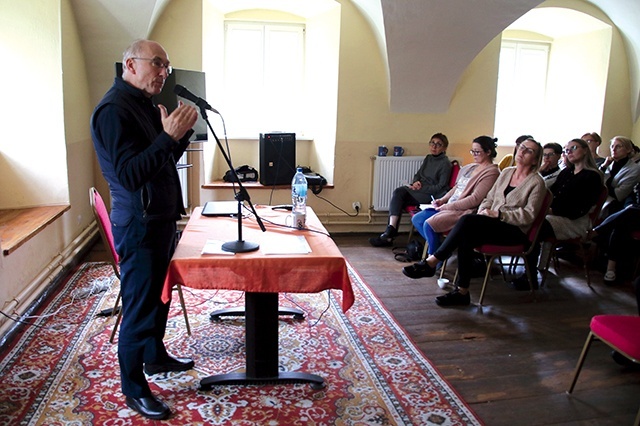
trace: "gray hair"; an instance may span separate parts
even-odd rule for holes
[[[123,59],[122,61],[124,65],[129,58],[130,58],[139,56],[141,51],[143,47],[148,41],[143,39],[137,39],[128,46],[123,53]]]
[[[634,148],[633,150],[634,145],[631,139],[628,138],[623,136],[614,136],[616,137],[612,138],[610,142],[612,143],[616,140],[620,142],[624,148],[630,151],[630,155],[634,152]]]

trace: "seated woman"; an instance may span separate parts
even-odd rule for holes
[[[616,282],[617,278],[617,263],[629,256],[629,254],[634,252],[632,232],[640,230],[640,183],[637,183],[634,187],[633,201],[624,209],[609,216],[593,230],[597,233],[597,240],[604,245],[607,257],[607,263],[606,272],[604,276],[604,283],[610,285]]]
[[[547,216],[541,225],[537,240],[543,243],[542,255],[538,263],[538,258],[540,254],[540,244],[536,243],[527,260],[530,266],[538,264],[540,268],[546,266],[551,247],[550,243],[543,242],[552,238],[560,240],[566,240],[585,236],[592,225],[589,218],[589,212],[595,205],[601,192],[603,181],[602,174],[598,170],[587,142],[582,139],[574,139],[568,142],[564,150],[568,164],[560,173],[550,189],[554,197]],[[516,290],[529,290],[531,281],[523,275],[511,282]]]
[[[595,132],[589,132],[591,133],[586,133],[580,138],[588,143],[591,152],[594,160],[599,168],[605,160],[605,158],[598,155],[598,148],[601,144],[602,140],[599,134]]]
[[[428,254],[434,254],[440,245],[442,234],[451,230],[460,217],[476,211],[477,207],[486,196],[498,177],[500,173],[497,165],[492,163],[497,154],[495,149],[497,140],[488,136],[481,136],[474,139],[472,143],[472,148],[470,152],[473,156],[474,162],[461,168],[457,178],[455,187],[441,198],[433,201],[435,208],[422,211],[413,216],[412,223],[428,244]],[[410,278],[419,278],[423,276],[419,265],[412,265],[403,268],[403,273]]]
[[[470,303],[469,287],[474,256],[474,248],[484,244],[499,244],[503,245],[528,244],[527,232],[538,214],[547,192],[543,179],[537,172],[542,156],[543,149],[539,143],[532,139],[527,139],[520,144],[516,157],[516,166],[507,168],[501,173],[497,181],[479,207],[478,213],[465,215],[458,221],[437,251],[426,259],[422,265],[424,276],[434,276],[438,262],[450,257],[457,248],[458,252],[458,274],[457,287],[451,292],[436,298],[436,303],[441,306],[466,305]]]
[[[561,170],[560,165],[560,161],[563,149],[561,145],[554,142],[543,145],[543,158],[539,173],[543,178],[548,189],[555,182]]]
[[[533,139],[533,137],[529,135],[521,135],[516,139],[514,149],[512,154],[508,154],[503,157],[498,164],[500,172],[506,168],[506,167],[510,167],[515,165],[515,157],[519,146],[524,140],[529,139]]]
[[[640,179],[640,165],[632,161],[631,157],[634,153],[632,141],[626,137],[616,136],[611,141],[610,149],[612,154],[607,158],[600,168],[605,174],[604,180],[608,190],[609,196],[602,210],[601,218],[605,218],[609,215],[621,210],[626,199],[632,192],[634,186]]]
[[[370,244],[377,247],[390,246],[397,235],[402,212],[405,207],[429,203],[435,198],[440,197],[449,190],[449,182],[452,165],[445,153],[448,146],[448,139],[443,133],[435,133],[429,141],[430,154],[426,156],[420,168],[415,175],[411,185],[403,186],[395,189],[390,201],[388,226],[381,236],[370,238]]]

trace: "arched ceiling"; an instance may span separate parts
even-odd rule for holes
[[[382,53],[388,64],[389,102],[391,111],[405,113],[439,113],[446,112],[463,72],[482,49],[515,20],[540,4],[542,0],[494,0],[490,2],[470,2],[466,0],[351,0],[369,21]],[[88,74],[96,77],[95,81],[110,82],[113,74],[112,64],[121,59],[121,51],[132,39],[147,37],[164,9],[171,0],[71,0],[72,5],[82,40]],[[629,58],[634,119],[640,110],[640,25],[636,24],[640,16],[640,2],[625,0],[587,0],[606,14],[618,28],[625,42]],[[209,0],[237,8],[256,7],[265,8],[269,0]],[[96,102],[107,87],[91,85],[92,96]],[[274,0],[286,5],[288,10],[293,3]],[[314,3],[296,1],[298,5]]]

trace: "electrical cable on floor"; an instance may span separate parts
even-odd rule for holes
[[[13,317],[3,311],[0,311],[0,315],[1,315],[17,323],[18,323],[44,329],[51,329],[51,327],[46,326],[38,324],[31,322],[25,321],[17,317]]]
[[[331,292],[330,290],[326,290],[327,296],[327,305],[326,307],[321,313],[314,323],[310,324],[310,327],[315,327],[320,321],[323,317],[326,312],[330,309],[331,303]]]
[[[331,294],[330,290],[326,290],[328,299],[327,300],[327,307],[322,311],[320,315],[315,321],[313,324],[309,323],[310,328],[315,327],[319,322],[327,311],[329,310],[331,303]],[[304,312],[308,318],[308,314],[304,308],[289,296],[289,293],[284,293],[284,298],[294,304],[297,308]]]
[[[13,316],[0,310],[0,314],[13,321],[19,323],[40,328],[50,329],[51,327],[41,325],[27,320],[34,320],[52,317],[57,315],[68,307],[73,305],[77,299],[85,299],[91,296],[99,294],[110,289],[114,278],[104,278],[95,280],[92,282],[91,286],[82,288],[76,289],[71,292],[71,301],[59,307],[56,311],[41,315],[21,316]],[[72,324],[80,324],[82,321],[74,322]]]

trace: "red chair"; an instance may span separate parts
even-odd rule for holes
[[[452,160],[451,162],[452,166],[450,178],[449,183],[449,187],[452,188],[456,185],[457,178],[461,167],[458,161],[456,160]]]
[[[532,266],[528,264],[526,257],[531,251],[536,240],[542,223],[553,200],[553,196],[551,192],[547,190],[539,212],[531,226],[528,233],[528,238],[529,242],[528,247],[522,244],[506,246],[487,244],[479,246],[475,250],[489,258],[487,262],[487,267],[481,292],[478,304],[482,305],[488,280],[490,273],[493,260],[502,256],[523,257],[525,264],[525,271],[528,272]],[[534,292],[536,286],[531,283],[531,291]]]
[[[89,189],[90,195],[90,202],[98,227],[99,231],[108,253],[109,260],[116,276],[120,281],[119,257],[116,251],[109,215],[103,199],[94,186]],[[119,304],[121,297],[121,290],[118,294],[115,304],[112,310],[112,316],[117,313],[118,315],[109,339],[110,343],[113,343],[118,326],[122,316],[122,312],[119,308]],[[188,335],[191,335],[191,332],[181,286],[177,284],[176,288],[178,292],[181,305],[183,311]]]
[[[588,235],[586,232],[583,236],[566,240],[560,240],[553,238],[549,238],[543,241],[551,244],[551,254],[548,258],[543,270],[542,276],[541,287],[544,286],[548,273],[549,265],[553,256],[555,260],[555,268],[557,273],[558,267],[557,257],[555,251],[556,247],[561,243],[565,243],[577,245],[579,254],[583,261],[583,267],[588,286],[591,287],[589,268],[588,267],[587,251],[585,246],[588,244]],[[597,225],[601,210],[607,198],[608,192],[606,187],[602,186],[600,194],[593,208],[589,213],[589,220],[592,228]]]
[[[585,360],[588,351],[594,339],[599,339],[616,351],[630,360],[635,363],[640,363],[640,316],[618,315],[597,315],[592,318],[590,325],[590,331],[577,364],[573,378],[567,393],[572,393]],[[636,426],[640,424],[640,408],[634,423]]]

